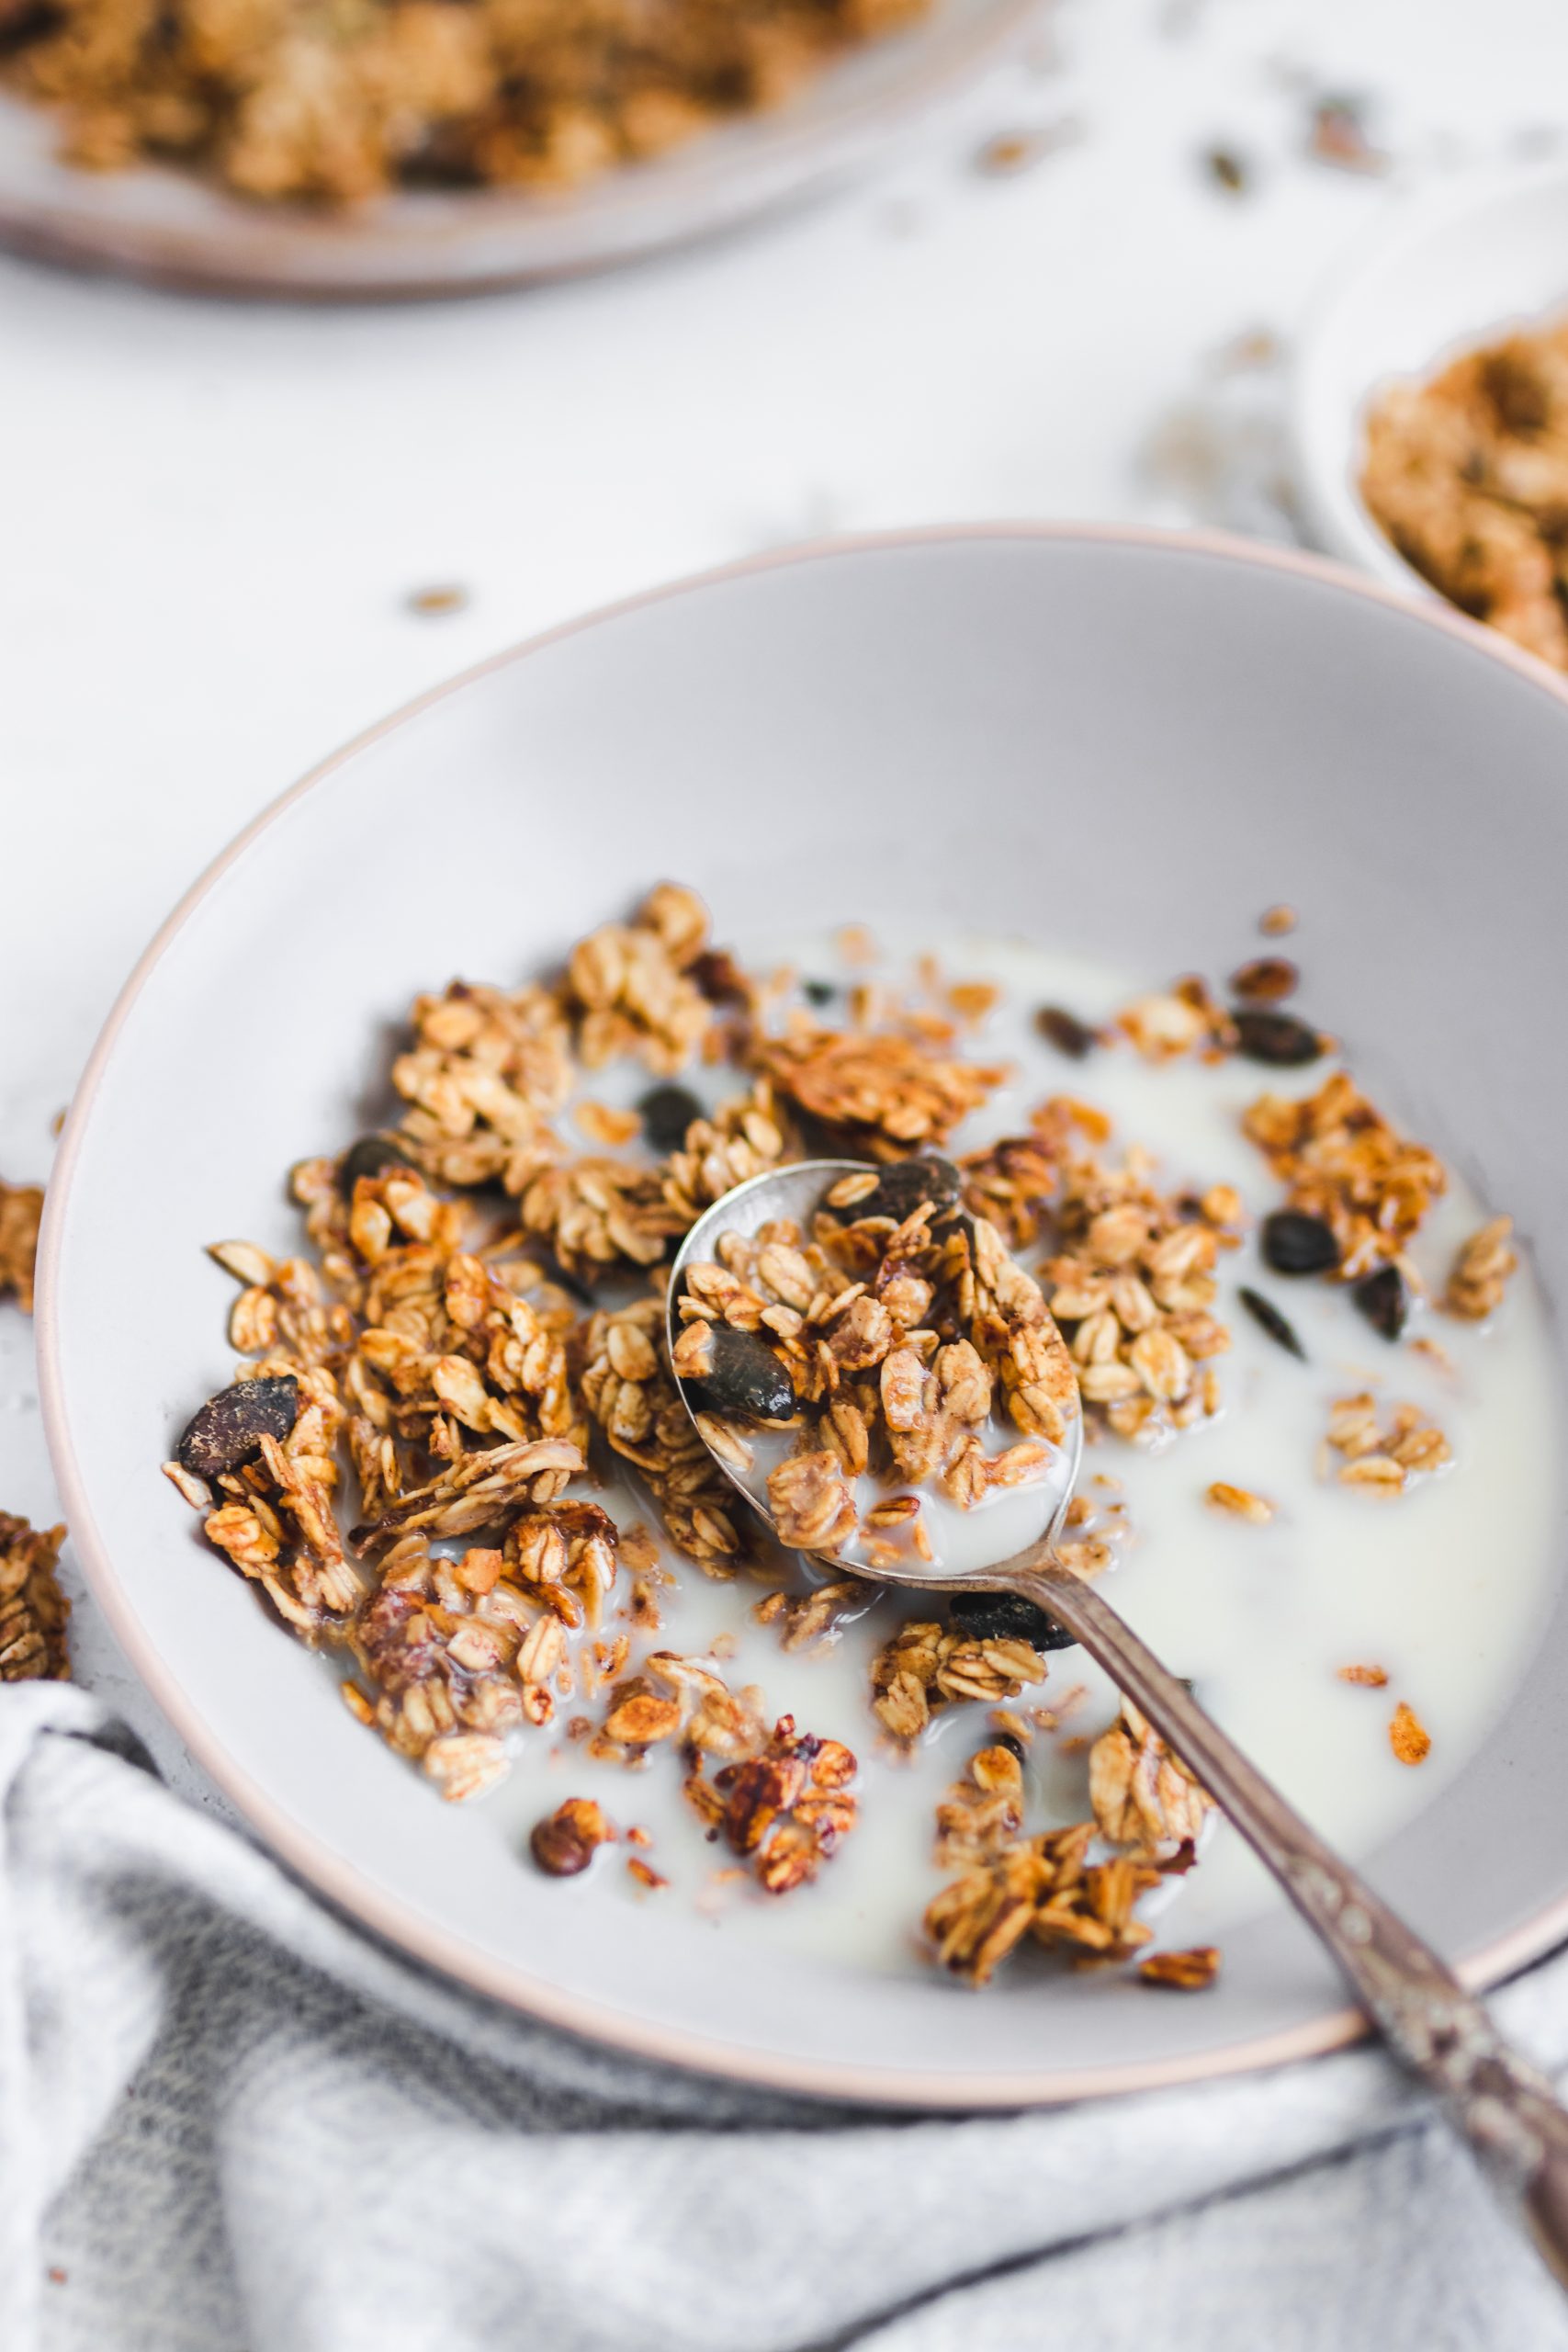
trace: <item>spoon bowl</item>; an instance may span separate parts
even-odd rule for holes
[[[872,1578],[941,1589],[989,1589],[997,1563],[1032,1555],[1055,1544],[1064,1523],[1081,1463],[1084,1421],[1074,1378],[1064,1441],[1055,1449],[1044,1476],[1024,1486],[995,1492],[975,1510],[961,1510],[937,1495],[925,1497],[925,1522],[935,1531],[935,1557],[930,1560],[904,1546],[896,1564],[885,1557],[889,1545],[867,1541],[863,1528],[835,1553],[828,1565]],[[681,1310],[686,1269],[716,1258],[720,1237],[731,1232],[752,1240],[769,1225],[787,1222],[807,1235],[828,1192],[843,1178],[887,1173],[863,1161],[824,1158],[795,1162],[749,1179],[724,1195],[690,1228],[673,1262],[666,1299],[666,1335],[671,1352],[683,1324]],[[770,1527],[774,1525],[766,1486],[768,1471],[793,1450],[793,1429],[765,1425],[750,1434],[749,1462],[714,1444],[712,1428],[683,1381],[676,1381],[683,1404],[718,1467]],[[993,1416],[992,1434],[999,1446],[1019,1434]],[[1047,1315],[1054,1347],[1071,1368],[1065,1341]],[[940,1159],[932,1164],[950,1174],[956,1193],[958,1172]]]

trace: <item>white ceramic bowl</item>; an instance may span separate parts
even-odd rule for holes
[[[739,119],[647,164],[614,171],[562,194],[492,190],[403,192],[337,212],[248,201],[193,174],[150,164],[108,175],[73,169],[56,158],[60,122],[51,112],[0,93],[0,243],[46,258],[193,288],[288,298],[378,298],[455,294],[599,270],[726,231],[832,187],[877,160],[918,119],[960,90],[1021,37],[1043,0],[937,0],[928,18],[906,31],[844,55],[778,109]]]
[[[1568,304],[1568,164],[1469,178],[1419,195],[1398,198],[1350,261],[1337,266],[1310,314],[1299,344],[1292,392],[1292,430],[1298,486],[1309,527],[1321,547],[1392,584],[1430,599],[1437,594],[1398,553],[1370,515],[1359,492],[1368,404],[1389,378],[1433,373],[1446,360],[1520,323],[1534,323]]]
[[[769,559],[641,599],[504,655],[388,721],[288,794],[196,885],[132,975],[77,1091],[48,1201],[38,1314],[44,1407],[62,1499],[93,1589],[133,1663],[193,1750],[283,1860],[342,1905],[435,1966],[541,2017],[644,2053],[805,2090],[881,2100],[1002,2106],[1149,2085],[1308,2054],[1358,2032],[1332,1969],[1280,1899],[1227,1932],[1224,1975],[1200,2001],[1155,1999],[1096,1975],[1010,1976],[976,1999],[931,1974],[885,1973],[752,1942],[740,1953],[688,1909],[646,1905],[613,1928],[586,1880],[559,1887],[523,1866],[502,1799],[455,1809],[348,1715],[327,1672],[218,1566],[158,1466],[222,1351],[218,1327],[232,1291],[200,1245],[234,1230],[285,1244],[279,1170],[351,1128],[389,1023],[434,974],[525,974],[671,867],[705,892],[721,938],[781,922],[1008,932],[1094,951],[1110,906],[1151,975],[1211,965],[1281,897],[1300,909],[1317,1020],[1370,1045],[1418,1128],[1519,1220],[1549,1300],[1568,1302],[1568,1103],[1556,1081],[1568,970],[1560,878],[1568,865],[1568,692],[1499,639],[1306,559],[1161,535],[1023,527],[897,537]],[[1492,1979],[1568,1931],[1568,1609],[1559,1597],[1519,1691],[1481,1750],[1367,1860],[1380,1887],[1474,1978]]]

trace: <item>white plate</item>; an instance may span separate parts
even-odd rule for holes
[[[456,293],[594,271],[726,231],[827,188],[872,164],[920,116],[958,90],[1020,38],[1042,0],[938,0],[929,17],[907,31],[852,51],[813,79],[784,107],[728,123],[653,162],[611,172],[561,195],[502,190],[401,193],[340,213],[247,201],[195,175],[149,164],[108,175],[75,170],[58,161],[59,118],[0,93],[0,242],[27,253],[199,288],[288,297],[375,298]]]
[[[1560,878],[1568,866],[1568,699],[1538,668],[1456,617],[1422,612],[1310,560],[1152,535],[1001,528],[863,542],[758,562],[631,604],[507,654],[388,722],[290,792],[196,886],[132,976],[78,1091],[49,1200],[38,1313],[45,1411],[66,1514],[96,1594],[145,1681],[198,1757],[282,1858],[339,1903],[429,1962],[540,2016],[648,2054],[816,2092],[921,2103],[1010,2104],[1147,2085],[1309,2053],[1355,2032],[1332,1972],[1281,1904],[1235,1928],[1220,1985],[1199,2000],[1158,1999],[1104,1976],[1015,1974],[976,1998],[934,1977],[886,1974],[728,1939],[679,1908],[604,1911],[591,1883],[550,1884],[522,1865],[497,1807],[454,1808],[349,1717],[321,1663],[276,1629],[205,1549],[158,1465],[212,1365],[229,1288],[200,1244],[278,1219],[278,1170],[352,1129],[384,1038],[417,987],[452,972],[520,976],[671,869],[705,890],[721,936],[743,936],[762,898],[772,922],[905,922],[941,934],[985,928],[1094,947],[1106,899],[1053,877],[1100,876],[1155,976],[1210,965],[1280,897],[1301,909],[1319,1020],[1375,1041],[1412,1116],[1529,1236],[1548,1299],[1568,1296],[1568,1234],[1560,1202],[1568,1117],[1556,1073],[1568,967]],[[1478,1756],[1368,1862],[1380,1886],[1474,1977],[1491,1978],[1568,1932],[1568,1613],[1558,1602],[1521,1691]]]
[[[1559,164],[1526,171],[1472,175],[1420,195],[1397,198],[1349,262],[1337,266],[1309,317],[1299,343],[1292,391],[1292,428],[1298,486],[1311,534],[1327,550],[1426,600],[1438,594],[1400,555],[1370,515],[1359,494],[1369,404],[1389,379],[1428,375],[1462,352],[1568,307],[1568,166]]]

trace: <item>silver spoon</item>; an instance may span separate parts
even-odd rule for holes
[[[1016,1594],[1046,1610],[1104,1669],[1185,1762],[1260,1859],[1342,1970],[1372,2021],[1402,2061],[1434,2090],[1561,2282],[1568,2288],[1568,2116],[1546,2078],[1501,2038],[1485,2009],[1437,1955],[1302,1818],[1094,1587],[1064,1567],[1055,1555],[1082,1456],[1082,1409],[1070,1416],[1060,1475],[1023,1491],[1038,1498],[1039,1531],[1035,1540],[999,1563],[964,1572],[904,1556],[894,1566],[869,1565],[849,1546],[826,1564],[886,1584],[942,1591],[997,1591]],[[807,1231],[827,1190],[847,1175],[886,1172],[855,1161],[818,1159],[784,1167],[739,1185],[705,1212],[687,1235],[671,1269],[666,1312],[671,1346],[679,1334],[683,1270],[715,1257],[717,1238],[728,1230],[752,1237],[764,1223],[788,1218]],[[713,1453],[713,1459],[770,1525],[765,1481]],[[691,1397],[682,1395],[701,1432]]]

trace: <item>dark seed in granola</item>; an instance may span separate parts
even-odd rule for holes
[[[1280,956],[1262,956],[1248,960],[1232,977],[1230,986],[1235,995],[1253,1003],[1275,1003],[1291,995],[1299,984],[1299,970],[1290,959]]]
[[[707,950],[697,956],[690,967],[690,977],[702,994],[712,1003],[745,1003],[748,993],[745,977],[728,950]]]
[[[950,1160],[934,1154],[925,1154],[891,1164],[883,1170],[875,1190],[852,1203],[830,1212],[842,1222],[886,1216],[901,1225],[918,1207],[930,1202],[934,1211],[933,1222],[938,1222],[959,1204],[962,1189],[961,1174]]]
[[[672,1083],[656,1086],[640,1098],[637,1105],[649,1144],[662,1155],[681,1148],[691,1123],[705,1116],[705,1105],[689,1089]]]
[[[1298,1211],[1287,1209],[1275,1212],[1265,1219],[1261,1230],[1261,1249],[1266,1263],[1274,1271],[1284,1275],[1307,1275],[1329,1271],[1339,1263],[1339,1248],[1330,1227],[1321,1218]]]
[[[1023,1742],[1014,1735],[1007,1732],[997,1732],[987,1746],[1002,1747],[1009,1752],[1021,1763],[1027,1761],[1027,1750]]]
[[[573,1876],[586,1869],[596,1849],[615,1836],[600,1806],[593,1800],[569,1798],[551,1815],[536,1824],[530,1836],[530,1849],[539,1868],[551,1876]]]
[[[293,1429],[299,1408],[299,1385],[292,1374],[237,1383],[209,1399],[188,1422],[175,1447],[175,1458],[186,1471],[208,1479],[238,1468],[259,1454],[263,1437],[270,1436],[281,1442]]]
[[[1004,1592],[976,1592],[955,1594],[952,1603],[952,1621],[955,1628],[969,1639],[982,1641],[1023,1640],[1041,1653],[1073,1645],[1077,1638],[1037,1605],[1015,1594]]]
[[[1061,1007],[1044,1006],[1036,1013],[1036,1025],[1039,1031],[1058,1051],[1074,1059],[1084,1059],[1101,1042],[1100,1034]]]
[[[1356,1285],[1352,1293],[1353,1302],[1364,1317],[1383,1338],[1392,1342],[1401,1338],[1408,1318],[1410,1301],[1407,1288],[1398,1267],[1388,1263]]]
[[[1233,1011],[1232,1017],[1236,1030],[1237,1050],[1246,1057],[1275,1067],[1301,1067],[1320,1058],[1325,1050],[1325,1042],[1320,1034],[1291,1014],[1242,1005]]]
[[[818,1009],[823,1008],[832,1003],[839,993],[837,985],[831,981],[808,978],[802,981],[802,992],[808,1002]]]
[[[786,1419],[796,1410],[798,1400],[786,1370],[766,1342],[754,1335],[726,1325],[710,1326],[709,1366],[701,1377],[683,1380],[682,1387],[696,1409],[716,1417],[771,1421]]]
[[[403,1147],[391,1136],[375,1134],[360,1137],[343,1156],[338,1168],[338,1185],[344,1198],[352,1200],[357,1182],[362,1178],[376,1178],[397,1167],[415,1171],[417,1164]]]
[[[1306,1361],[1306,1351],[1292,1326],[1267,1296],[1245,1284],[1238,1289],[1239,1299],[1264,1332],[1299,1360]]]

